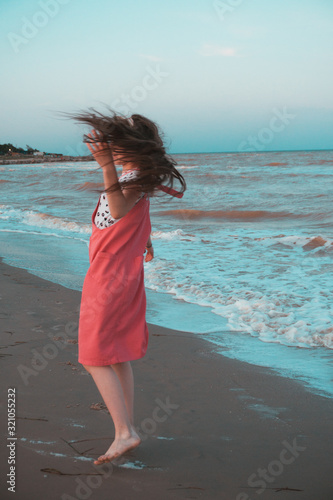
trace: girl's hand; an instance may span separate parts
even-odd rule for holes
[[[150,248],[146,247],[147,253],[146,252],[145,262],[149,262],[150,261],[154,258],[154,251],[153,246],[148,247]]]
[[[108,143],[106,142],[97,142],[87,142],[86,144],[88,148],[91,152],[95,159],[103,169],[111,165],[114,167],[113,157],[112,156],[112,152]],[[93,129],[90,134],[87,134],[87,137],[94,140],[99,138],[97,132]]]

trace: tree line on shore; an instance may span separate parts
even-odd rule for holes
[[[17,153],[25,155],[29,154],[33,154],[35,152],[39,152],[39,150],[35,149],[28,145],[26,145],[26,149],[21,148],[15,146],[10,143],[6,143],[8,144],[0,144],[0,155],[3,155],[13,153]]]

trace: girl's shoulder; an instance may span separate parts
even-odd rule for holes
[[[125,172],[118,177],[119,182],[125,181],[129,179],[133,179],[137,177],[138,175],[138,170],[132,170]],[[100,204],[101,205],[107,204],[107,194],[104,190],[101,194],[100,192],[99,200]]]
[[[134,169],[132,170],[126,171],[121,174],[119,178],[119,182],[126,181],[124,180],[134,179],[138,177],[138,173],[139,171],[138,169]]]

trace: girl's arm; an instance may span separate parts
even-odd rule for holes
[[[113,160],[112,153],[108,143],[98,142],[94,142],[92,143],[87,143],[87,146],[102,169],[103,173],[105,189],[118,182],[118,178],[115,166]],[[123,190],[119,189],[113,192],[107,193],[107,197],[108,203],[112,217],[118,219],[126,215],[133,206],[140,195],[142,191],[131,188]],[[91,138],[98,138],[98,136],[95,130],[94,130],[87,136]]]

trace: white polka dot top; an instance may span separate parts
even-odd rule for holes
[[[95,217],[94,222],[96,226],[100,229],[104,229],[112,225],[121,219],[114,219],[110,212],[107,200],[107,196],[104,191],[100,196],[98,208]],[[126,172],[119,177],[119,184],[123,181],[128,179],[137,177],[137,170],[131,170]],[[142,193],[137,200],[135,204],[145,195]]]

